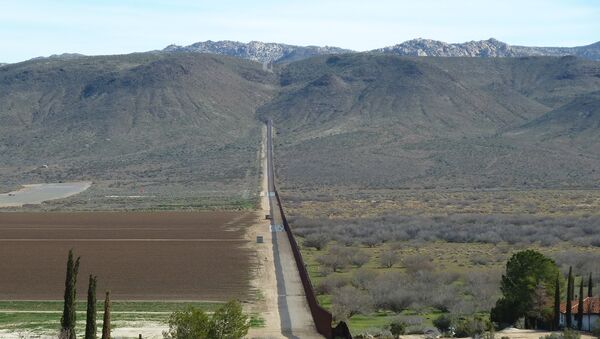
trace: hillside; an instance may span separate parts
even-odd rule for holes
[[[145,54],[97,57],[81,57],[69,60],[50,58],[9,65],[0,69],[0,157],[3,188],[14,187],[21,183],[68,180],[93,180],[98,194],[133,194],[143,187],[151,194],[203,195],[207,192],[240,192],[239,186],[254,188],[255,161],[259,140],[259,125],[254,116],[255,108],[269,100],[275,91],[273,74],[262,71],[260,64],[222,56],[179,54]],[[48,164],[48,169],[40,169],[41,164]]]
[[[554,58],[424,58],[364,55],[346,55],[314,58],[289,65],[281,73],[282,90],[278,96],[260,109],[262,116],[272,116],[280,134],[278,149],[280,176],[288,188],[347,187],[368,188],[438,187],[459,188],[596,186],[599,175],[590,169],[600,166],[600,156],[598,148],[588,147],[586,152],[568,151],[560,138],[547,138],[526,130],[519,139],[502,134],[517,129],[529,128],[551,111],[571,113],[575,107],[572,101],[591,96],[600,89],[600,64],[572,57]],[[590,145],[600,132],[598,128],[590,127],[586,135],[576,140],[577,145]],[[555,123],[561,125],[569,119]]]
[[[266,72],[260,63],[214,54],[179,52],[175,53],[144,53],[114,56],[37,59],[0,68],[0,170],[2,191],[14,188],[23,183],[87,180],[95,182],[91,190],[80,197],[88,201],[112,195],[137,195],[142,190],[158,204],[169,201],[165,208],[174,204],[201,206],[214,197],[237,200],[250,198],[255,193],[260,121],[272,116],[277,130],[276,153],[278,177],[285,189],[358,188],[464,188],[597,187],[600,174],[593,169],[600,167],[598,109],[600,86],[600,63],[573,57],[478,58],[410,57],[370,54],[323,55],[277,66]]]

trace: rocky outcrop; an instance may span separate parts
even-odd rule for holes
[[[209,41],[198,42],[188,46],[183,46],[171,45],[162,50],[166,52],[191,52],[208,53],[231,56],[261,62],[268,62],[279,63],[295,61],[318,55],[348,53],[352,51],[336,47],[304,46],[298,46],[276,43],[266,43],[258,41],[253,41],[246,43],[231,41]]]
[[[594,60],[600,60],[600,42],[586,46],[574,47],[538,47],[516,46],[510,45],[492,38],[485,40],[451,44],[439,41],[426,39],[415,39],[404,42],[400,44],[371,51],[375,53],[379,53],[412,56],[429,56],[452,57],[514,57],[537,56],[560,56],[573,55]]]

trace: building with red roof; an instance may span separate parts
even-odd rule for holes
[[[598,325],[597,323],[600,318],[600,297],[586,297],[583,301],[583,325],[582,330],[589,331],[593,330]],[[571,311],[572,317],[572,323],[575,328],[577,327],[577,320],[579,305],[579,301],[577,297],[572,301],[572,307]],[[566,324],[566,303],[561,303],[560,310],[560,324],[563,328]]]

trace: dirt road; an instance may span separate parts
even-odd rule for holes
[[[281,220],[276,203],[272,193],[273,189],[272,155],[269,151],[272,147],[270,139],[272,134],[268,129],[263,138],[263,149],[261,157],[262,170],[262,196],[261,203],[264,214],[269,214],[273,216],[271,222],[266,221],[261,224],[262,229],[261,233],[264,237],[264,246],[259,249],[259,258],[263,258],[256,283],[263,294],[262,306],[264,310],[261,314],[265,317],[265,328],[251,330],[248,337],[252,338],[324,338],[316,332],[307,302],[287,235],[280,226]]]

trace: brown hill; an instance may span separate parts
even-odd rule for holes
[[[590,148],[585,152],[564,152],[564,146],[558,138],[544,138],[530,130],[518,139],[502,133],[535,123],[550,111],[574,112],[573,100],[582,100],[600,89],[600,63],[571,57],[553,58],[546,57],[477,59],[471,58],[416,58],[366,55],[345,55],[314,58],[289,65],[281,74],[282,91],[274,100],[261,108],[261,116],[272,116],[280,133],[279,156],[285,160],[280,162],[280,174],[289,187],[345,186],[383,188],[404,187],[463,187],[582,186],[597,185],[598,176],[588,169],[600,166],[598,151]],[[590,135],[577,139],[576,144],[591,144]],[[591,128],[589,134],[598,136],[599,128]],[[561,125],[569,119],[564,119],[556,124]]]
[[[250,173],[256,173],[255,158],[259,143],[258,132],[260,124],[255,118],[255,109],[270,99],[275,90],[275,77],[255,63],[222,56],[181,54],[140,54],[100,57],[84,57],[71,60],[41,59],[0,68],[0,158],[3,181],[7,187],[26,182],[89,179],[110,185],[116,178],[127,192],[142,186],[155,187],[159,194],[166,187],[195,187],[199,190],[237,190]],[[36,169],[40,164],[48,164],[50,169],[41,171]]]
[[[279,177],[287,188],[333,186],[367,188],[438,187],[458,188],[491,187],[597,187],[599,176],[593,169],[599,167],[597,107],[600,88],[600,63],[571,57],[483,58],[427,58],[361,54],[320,56],[275,67],[275,72],[264,71],[259,63],[215,55],[179,52],[175,53],[148,53],[117,56],[39,59],[0,67],[0,172],[5,190],[21,183],[83,179],[95,181],[95,195],[130,194],[143,187],[161,200],[177,197],[221,196],[246,197],[255,189],[260,121],[272,116],[278,132],[276,148]]]

